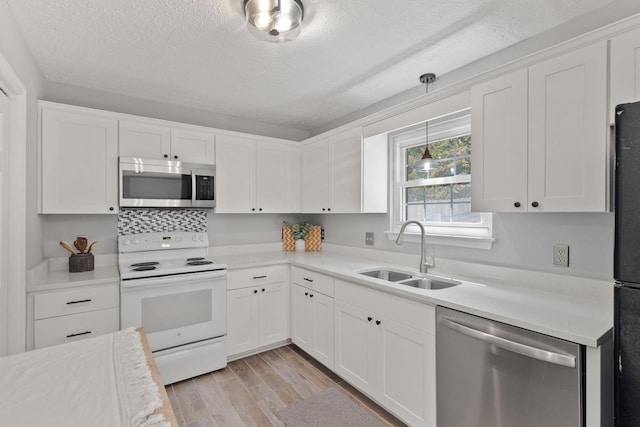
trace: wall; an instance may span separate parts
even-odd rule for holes
[[[494,235],[496,239],[491,250],[474,249],[437,245],[432,247],[435,257],[505,266],[608,280],[613,280],[613,241],[614,217],[613,213],[603,214],[585,213],[579,214],[557,213],[526,213],[510,214],[494,214]],[[312,223],[322,225],[325,230],[325,242],[350,246],[372,248],[364,243],[366,230],[375,232],[375,249],[416,254],[420,252],[419,243],[405,242],[402,246],[398,246],[383,233],[389,229],[389,217],[385,214],[336,214],[332,215],[315,215],[308,218]],[[570,268],[553,266],[553,246],[557,243],[570,245]]]
[[[0,52],[6,59],[26,89],[27,111],[27,119],[26,174],[26,236],[24,236],[26,243],[26,267],[32,266],[43,258],[43,244],[42,227],[40,219],[36,212],[37,200],[37,106],[36,101],[42,96],[44,79],[21,33],[16,24],[11,11],[5,0],[0,0]]]

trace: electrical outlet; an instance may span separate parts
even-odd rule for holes
[[[375,245],[374,244],[374,233],[372,232],[365,232],[365,244],[371,246]]]
[[[569,265],[569,245],[557,244],[553,246],[554,254],[554,265],[568,267]]]

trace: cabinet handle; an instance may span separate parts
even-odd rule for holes
[[[176,155],[174,155],[174,159],[176,159],[177,161],[178,157],[177,155]]]
[[[537,201],[533,201],[531,205],[535,208],[539,206],[539,203]]]
[[[262,279],[267,278],[267,275],[263,275],[259,276],[253,276],[253,279]]]
[[[84,331],[84,332],[72,334],[65,336],[68,338],[90,334],[93,332],[91,331]]]
[[[302,279],[309,282],[313,282],[313,279],[310,279],[305,277],[305,278]]]
[[[521,205],[521,203],[519,202],[515,202],[514,205],[514,207],[519,208]]]
[[[326,209],[329,211],[331,211],[331,208]]]
[[[169,157],[168,154],[164,154],[163,156],[164,158],[168,158]]]
[[[253,291],[255,295],[256,294],[258,293],[258,290],[255,290]]]
[[[110,212],[111,211],[114,211],[114,207],[109,207]]]
[[[324,208],[322,208],[322,211],[326,211],[326,209]]]
[[[93,300],[91,299],[86,299],[82,300],[70,301],[65,304],[69,305],[83,303],[87,302],[91,302]]]
[[[261,211],[264,209],[260,208],[257,210]]]
[[[305,292],[305,296],[308,296],[310,294],[307,292]]]
[[[265,288],[262,288],[261,291],[264,292],[265,292]]]
[[[381,321],[380,320],[376,320],[376,325],[380,325],[381,323]]]
[[[250,209],[255,212],[256,209],[254,208]]]
[[[367,319],[370,323],[372,321],[372,317],[367,317]]]
[[[310,298],[313,298],[314,294],[310,294],[310,296],[309,294]]]

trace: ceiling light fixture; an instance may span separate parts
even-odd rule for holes
[[[433,167],[437,162],[433,158],[429,150],[429,141],[428,124],[428,120],[425,124],[426,130],[425,147],[425,151],[421,160],[416,164],[416,168],[420,170],[425,170],[427,171],[433,168]],[[429,84],[434,82],[437,76],[433,73],[427,73],[420,76],[420,82],[425,84],[426,89],[426,93],[428,93]]]
[[[248,30],[256,37],[261,40],[273,42],[284,42],[294,40],[299,34],[301,30],[301,24],[304,17],[304,6],[300,0],[244,0],[244,9]]]

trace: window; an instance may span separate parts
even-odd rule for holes
[[[388,135],[394,153],[392,157],[394,174],[392,217],[392,232],[397,233],[403,222],[415,219],[425,225],[429,234],[434,235],[474,239],[491,238],[491,214],[471,212],[471,156],[472,142],[470,132],[470,111],[465,111],[436,119],[423,123],[401,129]],[[427,170],[418,167],[418,163],[422,158],[427,142],[427,132],[429,149],[435,163]]]

